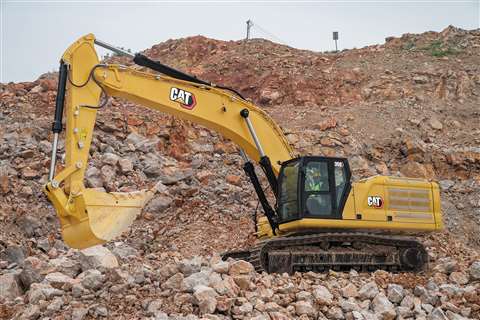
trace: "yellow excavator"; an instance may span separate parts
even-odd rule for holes
[[[416,271],[424,268],[428,260],[426,249],[411,233],[435,231],[443,228],[438,184],[424,180],[382,176],[375,176],[352,183],[348,161],[344,158],[315,156],[296,156],[281,129],[268,114],[245,99],[236,90],[212,84],[150,59],[142,54],[132,54],[95,38],[93,34],[88,34],[71,45],[61,58],[53,128],[53,144],[49,180],[43,189],[55,208],[61,224],[64,241],[73,248],[84,248],[110,241],[125,232],[154,194],[154,189],[127,193],[111,192],[85,187],[84,181],[97,111],[106,105],[108,97],[117,97],[197,123],[217,132],[236,143],[244,160],[243,168],[259,199],[264,215],[255,220],[259,241],[250,249],[225,253],[224,257],[249,260],[257,270],[275,273],[354,269],[365,270],[385,269],[393,271]],[[148,73],[123,65],[100,63],[95,49],[96,45],[131,58],[136,65],[149,69]],[[64,109],[66,118],[65,139],[65,167],[56,174],[56,160],[59,135],[63,129],[62,120]],[[275,198],[274,202],[266,196],[256,172],[254,162],[261,168]]]

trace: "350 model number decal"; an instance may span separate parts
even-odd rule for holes
[[[174,87],[172,87],[170,93],[170,100],[177,102],[184,108],[190,110],[191,110],[195,107],[196,103],[196,99],[194,95],[194,94],[185,90]]]

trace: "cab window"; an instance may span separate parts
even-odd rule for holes
[[[279,206],[279,212],[281,220],[284,221],[291,220],[297,218],[298,214],[298,186],[299,166],[299,162],[294,162],[284,166],[280,177],[281,181],[280,191]]]
[[[324,191],[329,192],[328,166],[327,162],[316,162],[312,161],[307,164],[305,171],[305,191]]]
[[[305,171],[304,187],[305,193],[305,213],[307,216],[318,217],[328,217],[332,215],[332,206],[329,182],[328,162],[324,161],[311,161],[306,164]]]

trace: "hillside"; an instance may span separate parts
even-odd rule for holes
[[[297,274],[293,276],[256,274],[248,265],[218,262],[218,253],[248,246],[254,243],[252,216],[257,207],[257,201],[241,168],[242,160],[235,145],[213,132],[194,124],[151,111],[119,99],[112,99],[99,114],[86,182],[89,187],[102,187],[109,191],[123,191],[151,187],[160,180],[166,187],[146,208],[129,233],[117,242],[84,253],[69,249],[62,242],[54,211],[40,189],[48,175],[53,108],[56,92],[56,74],[45,74],[34,82],[0,84],[0,318],[9,319],[146,319],[326,319],[478,319],[480,315],[480,79],[480,30],[468,31],[450,27],[438,33],[408,34],[398,38],[388,38],[384,44],[334,53],[322,53],[300,50],[259,39],[248,41],[220,41],[199,36],[167,41],[144,51],[147,56],[212,82],[235,88],[269,113],[283,128],[291,144],[301,154],[348,156],[356,180],[376,173],[433,179],[440,183],[446,230],[439,234],[421,236],[428,248],[431,260],[429,269],[417,275],[378,271],[372,274],[355,273]],[[130,64],[127,59],[115,57],[108,61]]]

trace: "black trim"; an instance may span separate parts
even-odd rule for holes
[[[54,120],[52,126],[52,131],[55,133],[59,133],[62,131],[63,127],[62,123],[64,104],[65,95],[67,78],[67,66],[63,61],[60,61],[59,74],[57,92],[55,109]]]
[[[177,79],[191,82],[203,85],[213,86],[211,83],[197,78],[194,76],[190,75],[154,60],[151,59],[142,54],[136,53],[133,60],[135,64],[146,67],[155,71],[159,72],[163,74]],[[216,86],[217,88],[230,91],[234,93],[244,100],[246,99],[238,92],[234,89],[228,87],[220,86]]]
[[[261,156],[259,163],[262,167],[264,171],[269,183],[271,188],[275,196],[277,200],[278,198],[278,183],[277,178],[274,172],[272,167],[271,162],[268,156],[263,156],[262,158]]]
[[[156,61],[150,59],[143,54],[137,53],[132,61],[138,65],[143,66],[161,73],[166,75],[177,79],[210,86],[212,85],[208,82],[204,81],[175,69]]]
[[[243,168],[245,172],[250,179],[253,185],[263,209],[271,228],[274,235],[276,235],[276,229],[278,229],[277,216],[276,212],[271,206],[268,201],[259,181],[258,177],[255,172],[253,164],[249,161],[244,164]]]
[[[351,182],[352,174],[351,176],[351,171],[348,160],[344,158],[339,158],[337,159],[342,159],[346,170],[346,175],[345,179],[346,181],[345,188],[342,195],[340,200],[340,204],[338,208],[338,212],[339,211],[341,216],[343,217],[343,211],[347,200],[349,195],[352,188]]]
[[[300,214],[300,205],[301,201],[300,196],[301,198],[300,190],[301,186],[300,179],[301,181],[300,175],[302,174],[301,170],[302,166],[301,165],[302,157],[291,159],[282,163],[282,166],[279,174],[278,185],[278,190],[281,190],[284,176],[283,173],[285,167],[290,165],[293,163],[299,162],[299,166],[297,174],[298,174],[297,179],[297,191],[296,198],[295,202],[297,202],[297,211],[294,217],[293,216],[289,219],[279,221],[280,224],[289,222],[299,220]],[[279,219],[283,216],[279,214],[280,206],[288,202],[293,202],[293,200],[284,202],[279,202],[282,198],[280,192],[277,197],[276,210],[277,210]]]

